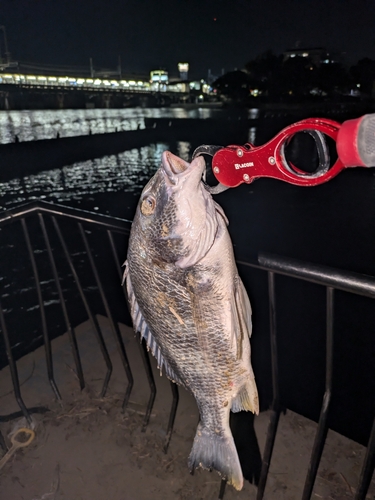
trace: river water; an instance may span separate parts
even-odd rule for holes
[[[191,157],[192,144],[185,141],[175,141],[171,143],[157,143],[117,154],[70,164],[58,169],[47,170],[23,177],[17,177],[5,182],[0,182],[0,211],[20,203],[39,199],[59,203],[126,218],[133,218],[134,204],[125,204],[113,194],[120,193],[129,193],[130,199],[139,195],[143,187],[159,165],[162,152],[167,149],[187,160]],[[145,118],[197,118],[201,119],[216,118],[223,115],[223,110],[200,108],[194,109],[172,108],[136,108],[122,110],[116,109],[24,111],[0,111],[0,144],[15,142],[15,136],[20,142],[56,138],[58,133],[61,138],[83,135],[108,133],[145,128]],[[234,117],[257,118],[259,113],[258,109],[235,111]],[[252,127],[249,139],[255,141],[255,127]],[[118,201],[108,205],[107,200]]]
[[[0,111],[0,144],[15,142],[16,136],[20,142],[56,138],[56,136],[67,137],[91,134],[99,134],[140,129],[145,127],[145,118],[197,118],[201,119],[216,118],[223,114],[223,110],[212,108],[128,108],[124,109],[95,109],[69,110],[35,110],[13,111]],[[247,111],[237,111],[236,115],[248,116],[250,118],[258,118],[259,110],[255,108]]]

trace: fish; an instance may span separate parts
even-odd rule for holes
[[[172,381],[188,390],[195,397],[200,417],[188,462],[190,469],[200,468],[216,471],[230,484],[239,491],[243,486],[243,475],[229,423],[230,412],[250,411],[259,414],[258,393],[251,361],[250,337],[252,332],[251,305],[245,288],[239,276],[234,257],[233,247],[227,227],[228,221],[221,206],[215,202],[202,181],[202,176],[205,171],[205,160],[199,156],[190,163],[166,151],[162,155],[161,166],[143,189],[132,224],[125,266],[124,278],[134,330],[146,341],[148,348],[156,359],[158,367]]]

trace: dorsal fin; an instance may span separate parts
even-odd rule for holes
[[[129,273],[128,265],[126,260],[123,282],[125,281],[131,317],[132,317],[134,331],[140,333],[140,340],[145,339],[147,348],[153,355],[156,359],[158,368],[162,374],[163,365],[167,378],[180,385],[184,385],[180,378],[176,374],[164,357],[159,346],[156,341],[155,338],[146,321],[135,297]]]

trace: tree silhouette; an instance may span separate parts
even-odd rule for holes
[[[219,94],[224,96],[236,102],[244,101],[248,98],[250,90],[250,81],[249,77],[245,72],[237,70],[237,71],[230,72],[220,77],[214,82],[212,86],[216,89]]]
[[[350,74],[353,79],[353,85],[359,84],[361,93],[370,96],[375,94],[375,60],[368,58],[362,59],[355,65],[350,68]]]
[[[349,75],[347,71],[342,64],[338,63],[331,63],[327,64],[323,64],[318,68],[317,73],[317,78],[316,83],[318,88],[323,91],[328,95],[347,92],[350,86],[350,79]]]
[[[276,100],[305,100],[316,99],[316,94],[331,97],[347,94],[350,89],[359,84],[362,96],[375,96],[375,61],[368,58],[362,59],[355,65],[348,72],[342,64],[337,62],[324,62],[314,61],[310,56],[297,55],[284,59],[283,55],[276,55],[269,50],[246,63],[244,71],[234,71],[224,75],[214,82],[213,86],[219,94],[234,102],[246,102],[251,98],[250,89],[259,89],[263,97]]]

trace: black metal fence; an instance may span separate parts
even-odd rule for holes
[[[65,278],[68,273],[75,290],[74,302],[79,301],[85,315],[90,321],[107,368],[100,395],[105,396],[112,373],[112,363],[96,315],[99,310],[103,310],[109,321],[115,339],[127,382],[124,394],[122,409],[126,409],[133,386],[133,376],[118,325],[119,314],[114,303],[119,304],[122,311],[126,309],[123,296],[109,301],[113,289],[106,282],[121,281],[121,262],[126,252],[127,239],[130,231],[130,222],[110,217],[42,202],[36,202],[14,208],[0,215],[0,232],[11,223],[13,235],[17,233],[15,254],[24,254],[22,270],[29,273],[34,295],[36,293],[42,336],[39,343],[44,345],[48,377],[55,398],[61,399],[59,388],[55,382],[51,346],[52,338],[67,331],[81,390],[85,385],[85,381],[74,326],[78,321],[74,308],[70,307]],[[334,339],[334,310],[335,290],[341,290],[375,299],[375,282],[374,278],[274,256],[260,255],[258,264],[237,262],[241,265],[266,272],[268,276],[269,316],[272,375],[272,406],[256,500],[263,498],[282,406],[279,388],[279,367],[277,341],[277,299],[275,291],[275,275],[280,274],[318,284],[326,288],[326,361],[325,388],[318,425],[302,496],[302,500],[310,499],[328,431],[328,417],[332,395],[332,382]],[[14,341],[15,329],[9,328],[8,311],[0,304],[0,327],[16,400],[21,411],[13,414],[13,418],[23,415],[31,425],[33,412],[44,412],[42,407],[27,408],[22,398],[16,359],[25,353],[18,353]],[[356,493],[355,500],[365,499],[375,466],[375,419],[374,421]],[[41,285],[41,276],[49,275],[54,285],[54,295],[63,319],[60,333],[48,318],[46,312],[46,291]],[[142,343],[140,349],[150,391],[148,403],[143,423],[143,431],[147,427],[156,395],[156,387],[146,346]],[[172,401],[163,449],[167,452],[173,429],[179,398],[178,387],[171,382]],[[85,270],[82,260],[87,266],[94,281],[95,301],[83,285]],[[219,494],[220,499],[224,498],[226,482],[222,481]],[[0,432],[0,446],[6,452],[6,444]],[[4,233],[0,242],[6,246]],[[44,255],[42,259],[35,258],[39,254]],[[103,269],[103,260],[107,267]],[[1,422],[6,416],[0,416]],[[78,253],[81,259],[75,258]],[[109,281],[106,277],[109,271]]]
[[[375,299],[375,278],[362,275],[346,272],[323,266],[310,264],[294,260],[264,254],[259,256],[259,267],[268,273],[269,308],[273,398],[265,448],[263,456],[262,470],[258,488],[257,500],[262,500],[264,492],[281,410],[281,405],[279,388],[277,338],[276,304],[275,285],[275,274],[280,274],[318,284],[326,287],[326,361],[325,390],[321,408],[319,421],[301,500],[310,500],[328,430],[328,417],[332,393],[333,356],[334,348],[334,290],[341,290]],[[375,418],[374,420],[358,487],[355,496],[355,500],[365,499],[375,466]],[[245,266],[250,264],[244,262],[240,262]]]
[[[123,341],[114,314],[118,314],[109,303],[108,297],[111,293],[103,283],[104,272],[100,267],[103,263],[95,256],[91,246],[97,247],[99,242],[107,259],[112,259],[113,275],[115,282],[121,283],[122,272],[120,263],[126,251],[127,239],[130,232],[130,222],[43,202],[35,202],[4,212],[0,217],[0,228],[12,223],[12,233],[19,232],[21,237],[17,240],[19,247],[17,251],[23,257],[22,253],[26,250],[30,265],[25,267],[31,269],[34,291],[37,296],[49,382],[56,398],[61,399],[60,392],[55,381],[51,348],[51,339],[60,333],[68,333],[76,371],[81,390],[86,386],[73,323],[78,323],[75,307],[68,307],[69,296],[75,292],[63,285],[64,273],[70,272],[76,291],[73,301],[79,301],[78,309],[82,309],[82,304],[87,317],[90,321],[107,368],[100,396],[105,396],[112,373],[112,363],[96,315],[99,301],[89,300],[87,291],[82,284],[83,276],[87,271],[74,261],[73,253],[81,253],[89,264],[89,270],[94,279],[96,294],[109,321],[120,356],[127,381],[122,407],[123,411],[128,403],[133,385],[133,376]],[[16,399],[22,413],[30,425],[32,420],[31,413],[44,410],[39,408],[28,409],[22,398],[16,362],[14,354],[15,348],[11,340],[14,336],[14,331],[8,331],[7,321],[7,313],[0,302],[0,326]],[[50,274],[54,283],[63,318],[62,330],[58,333],[54,324],[48,325],[45,306],[46,298],[41,286],[40,272]],[[150,390],[150,394],[142,430],[147,428],[156,394],[156,387],[146,347],[140,343],[142,358]],[[178,401],[178,387],[171,383],[172,395],[173,399],[164,448],[167,450],[172,432]],[[43,251],[48,259],[42,259],[38,266],[35,257],[36,253]],[[125,296],[119,296],[121,309],[126,310]],[[4,439],[0,435],[0,445],[5,449]],[[29,230],[31,224],[33,231],[33,244]],[[68,248],[69,244],[75,248],[74,252]],[[81,247],[82,252],[77,252],[77,245]],[[18,301],[15,295],[12,300]],[[91,235],[91,245],[88,240]],[[6,244],[3,236],[2,243]]]

